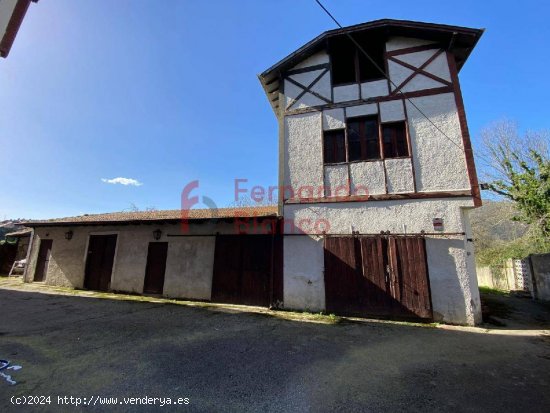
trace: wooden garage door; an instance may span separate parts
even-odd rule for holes
[[[168,244],[167,242],[150,242],[148,248],[148,253],[147,258],[143,292],[151,294],[162,294],[164,285],[167,256]]]
[[[432,316],[425,254],[424,239],[419,237],[393,237],[330,237],[325,239],[325,290],[327,311],[341,314],[364,315],[403,318],[417,318],[428,319]]]
[[[117,235],[91,235],[89,241],[86,263],[84,287],[91,290],[104,291],[108,291],[110,287],[111,276],[117,239]]]
[[[279,238],[274,238],[270,235],[218,235],[216,239],[212,291],[212,301],[239,304],[267,306],[274,300],[279,298],[278,290],[282,288],[282,283],[278,282],[278,277],[274,278],[272,274],[276,276],[280,272],[274,261],[278,256],[276,247]]]

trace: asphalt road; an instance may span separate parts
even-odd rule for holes
[[[505,327],[500,334],[484,334],[479,328],[475,332],[370,322],[329,325],[283,320],[260,314],[233,314],[214,309],[142,302],[130,302],[82,297],[58,296],[29,292],[0,290],[0,359],[7,359],[23,368],[10,373],[17,384],[12,386],[0,378],[0,411],[200,411],[207,412],[278,411],[322,412],[385,411],[550,411],[550,337],[507,334]],[[181,398],[182,405],[125,405],[123,398]],[[35,406],[10,404],[13,396],[50,396],[50,404]],[[96,406],[58,405],[58,396],[70,397],[96,401]],[[117,397],[117,406],[100,406],[98,398]],[[526,331],[535,327],[524,325]]]

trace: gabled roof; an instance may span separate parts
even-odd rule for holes
[[[181,209],[171,210],[127,212],[118,212],[99,214],[88,214],[79,216],[42,220],[31,220],[23,223],[29,227],[52,226],[98,225],[131,224],[170,222],[176,222],[180,221],[184,218],[188,220],[198,220],[242,218],[252,218],[277,217],[277,206],[260,206],[258,207],[244,207],[209,209],[193,209],[186,211],[185,218]]]
[[[439,42],[455,55],[458,71],[462,67],[483,33],[485,29],[476,29],[457,26],[402,20],[386,19],[381,19],[346,27],[327,31],[316,37],[266,70],[258,76],[266,94],[276,114],[278,110],[279,76],[303,60],[326,47],[326,42],[332,38],[364,31],[372,31],[373,35],[387,38],[393,36],[412,37]]]

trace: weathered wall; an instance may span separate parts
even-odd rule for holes
[[[321,188],[323,185],[324,177],[322,153],[322,117],[321,113],[310,113],[308,114],[295,115],[285,117],[285,140],[284,155],[286,160],[285,169],[285,178],[284,185],[289,186],[296,192],[302,187]],[[308,197],[305,194],[301,197]]]
[[[533,270],[533,276],[535,283],[536,298],[540,300],[550,301],[550,254],[536,254],[530,256],[531,261]]]
[[[29,266],[25,279],[26,283],[33,281],[40,239],[53,239],[52,254],[45,281],[47,284],[82,288],[84,284],[85,264],[89,236],[93,234],[117,234],[117,243],[110,288],[112,290],[137,293],[143,292],[143,287],[149,242],[155,242],[152,232],[156,229],[161,229],[162,235],[158,242],[168,242],[168,251],[163,295],[173,297],[206,300],[210,300],[212,279],[215,241],[215,237],[210,235],[217,233],[226,234],[235,233],[235,224],[220,222],[218,223],[190,224],[190,234],[205,234],[205,237],[168,237],[167,234],[179,234],[179,226],[169,224],[163,225],[93,226],[36,228]],[[262,227],[248,226],[249,232],[262,232]],[[65,240],[65,234],[70,228],[73,232],[73,239]]]
[[[295,309],[311,311],[321,311],[325,309],[324,270],[324,259],[323,240],[319,238],[315,238],[304,236],[286,236],[284,239],[284,306],[288,309]]]
[[[462,210],[473,206],[473,201],[468,198],[458,199],[400,200],[392,201],[297,205],[284,205],[285,220],[300,222],[309,219],[313,221],[324,218],[330,225],[329,234],[350,234],[352,230],[372,234],[382,231],[417,233],[421,231],[433,232],[433,218],[444,218],[444,232],[453,233],[466,232],[466,237],[427,237],[426,242],[429,276],[430,280],[434,318],[438,321],[460,324],[473,324],[480,321],[481,309],[474,265],[473,246],[464,239],[472,237],[466,215]],[[305,308],[304,303],[324,303],[324,290],[316,285],[324,269],[324,260],[322,256],[322,243],[305,236],[285,237],[285,262],[284,266],[285,290],[285,306],[292,304],[291,308]],[[317,265],[312,259],[318,260]]]
[[[473,207],[473,201],[469,198],[456,198],[452,199],[428,199],[338,203],[316,204],[300,204],[285,205],[284,210],[285,219],[297,222],[303,219],[310,219],[314,221],[320,218],[326,219],[330,224],[330,233],[337,234],[349,234],[352,223],[355,230],[365,233],[379,233],[383,230],[398,233],[404,232],[404,224],[408,233],[418,233],[423,230],[427,232],[433,232],[433,218],[444,218],[444,232],[460,232],[464,231],[461,214],[461,207]]]
[[[426,97],[410,99],[430,120],[429,122],[410,102],[406,102],[409,124],[409,130],[411,141],[417,188],[419,192],[458,190],[466,190],[470,188],[462,142],[461,132],[454,94],[448,93]],[[434,123],[446,136],[442,135],[433,125]]]
[[[322,131],[345,128],[345,118],[368,115],[378,114],[378,106],[374,104],[356,105],[343,108],[330,109],[319,112],[295,115],[285,117],[285,185],[289,185],[296,191],[299,187],[310,186],[317,189],[324,184],[331,187],[345,185],[350,181],[352,188],[358,185],[369,188],[369,194],[398,193],[407,193],[415,191],[422,192],[469,190],[470,186],[466,165],[457,110],[453,92],[432,96],[412,99],[413,104],[406,102],[406,109],[412,154],[412,159],[386,159],[378,163],[371,161],[362,164],[351,163],[349,175],[342,167],[330,166],[323,166]],[[380,117],[382,122],[391,122],[406,119],[403,99],[380,103]],[[316,190],[313,197],[322,197],[324,192]],[[414,105],[430,118],[431,122],[422,115]],[[442,134],[433,126],[432,122],[447,135]]]
[[[215,241],[215,237],[193,237],[191,238],[175,238],[170,240],[168,250],[167,264],[164,291],[165,295],[173,297],[188,298],[202,300],[211,300],[212,279],[214,259]]]

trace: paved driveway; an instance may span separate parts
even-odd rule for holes
[[[175,411],[175,405],[162,407],[125,405],[123,398],[161,397],[173,400],[188,398],[189,403],[177,407],[177,411],[303,411],[322,412],[345,411],[443,411],[450,409],[461,411],[550,411],[550,339],[526,325],[524,331],[511,332],[504,329],[487,334],[483,329],[448,329],[374,322],[346,322],[333,325],[284,320],[263,314],[229,313],[223,310],[146,302],[117,301],[97,298],[63,296],[0,289],[0,358],[22,366],[21,370],[9,373],[19,383],[12,386],[0,380],[0,411],[29,411],[31,406],[15,406],[10,403],[11,396],[51,396],[51,403],[34,411],[113,411],[112,407],[100,406],[96,397],[118,397],[115,411]],[[66,396],[97,401],[97,406],[58,405],[58,396]]]

